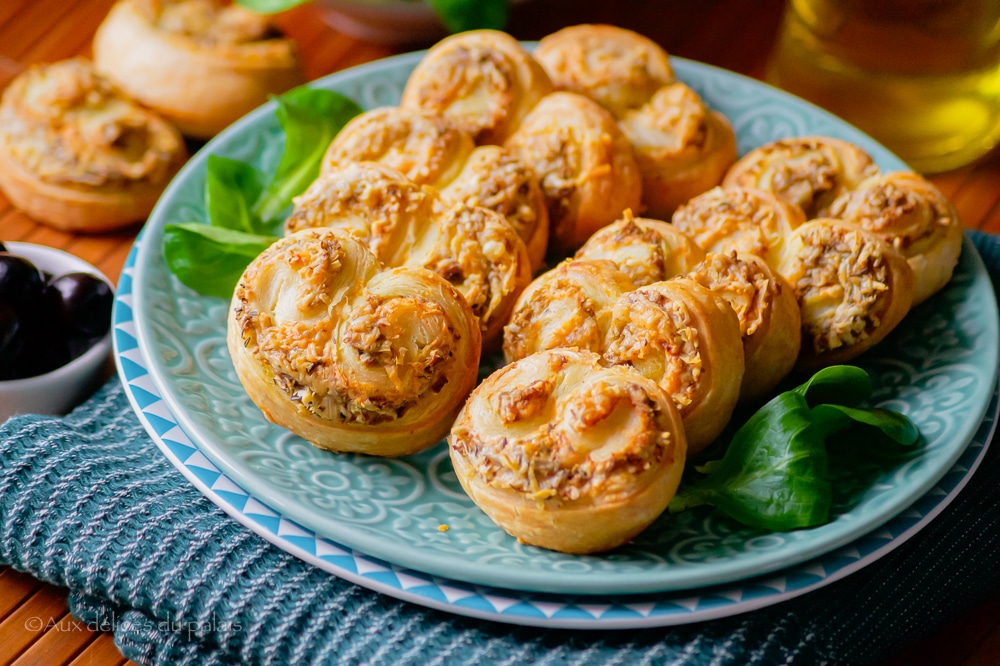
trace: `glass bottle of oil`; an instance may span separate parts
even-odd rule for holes
[[[768,67],[767,81],[826,108],[870,134],[910,164],[915,170],[927,173],[945,171],[972,161],[990,150],[1000,138],[1000,0],[790,0],[779,37]]]

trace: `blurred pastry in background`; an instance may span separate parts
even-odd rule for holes
[[[544,70],[516,39],[505,33],[491,30],[475,30],[452,35],[435,44],[419,62],[407,81],[401,100],[401,106],[444,115],[453,120],[458,127],[472,135],[478,144],[503,144],[539,100],[554,89]]]
[[[163,190],[188,156],[179,132],[156,113],[138,105],[95,70],[91,62],[81,57],[50,64],[32,66],[12,81],[0,101],[0,187],[13,204],[38,221],[60,229],[77,232],[99,232],[115,229],[146,218]]]
[[[269,95],[281,93],[305,81],[293,41],[280,37],[265,17],[237,5],[215,0],[119,0],[96,32],[93,45],[95,66],[130,96],[165,116],[186,135],[197,138],[209,138],[267,100]]]

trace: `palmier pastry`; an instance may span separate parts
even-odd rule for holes
[[[842,140],[826,137],[812,136],[777,140],[754,149],[738,160],[728,171],[723,181],[723,186],[753,187],[773,192],[780,198],[803,209],[808,219],[815,218],[821,210],[830,204],[840,195],[854,188],[865,178],[878,172],[878,168],[867,153],[857,146]]]
[[[621,295],[635,288],[634,283],[611,262],[602,260],[566,260],[531,282],[518,298],[509,322],[504,330],[504,355],[508,363],[542,350],[564,347],[574,347],[602,353],[610,321],[612,306]]]
[[[660,88],[642,108],[627,112],[618,123],[631,144],[643,181],[643,201],[648,215],[666,219],[684,202],[720,183],[729,168],[736,161],[736,139],[732,126],[723,114],[710,110],[691,88],[679,81]]]
[[[526,117],[507,144],[538,176],[548,202],[551,244],[558,250],[577,248],[596,230],[615,220],[625,208],[639,209],[642,183],[630,145],[610,114],[595,102],[576,93],[556,92],[544,97]]]
[[[792,231],[805,221],[805,216],[800,207],[786,203],[770,192],[744,187],[716,187],[693,198],[672,215],[672,225],[691,237],[707,252],[727,254],[733,251],[758,255],[774,267],[780,264],[786,241]]]
[[[444,201],[452,203],[460,203],[488,208],[504,215],[525,242],[533,272],[543,265],[548,242],[549,222],[545,196],[533,172],[513,153],[498,146],[480,146],[474,150],[455,179],[441,191]]]
[[[620,119],[628,112],[646,104],[658,90],[675,80],[674,73],[665,50],[648,38],[630,30],[609,25],[582,24],[562,29],[543,38],[540,42],[534,54],[558,89],[582,94],[594,100]]]
[[[732,306],[738,317],[744,350],[745,370],[740,390],[740,401],[753,402],[767,396],[793,368],[800,349],[801,339],[801,320],[799,307],[794,291],[788,283],[760,257],[733,252],[728,254],[711,253],[687,277],[722,296]]]
[[[802,371],[850,361],[880,341],[900,322],[910,309],[914,287],[914,276],[905,258],[887,242],[857,225],[835,219],[823,218],[808,222],[797,229],[790,238],[787,257],[780,271],[796,291],[801,313],[803,332],[802,350],[796,367]]]
[[[292,40],[278,37],[265,18],[236,4],[226,4],[219,0],[119,0],[96,32],[93,47],[96,67],[135,99],[161,113],[184,133],[193,137],[208,138],[266,101],[269,95],[281,93],[305,81]]]
[[[737,403],[744,372],[744,356],[738,319],[732,307],[723,297],[687,278],[675,278],[636,289],[621,296],[613,305],[610,324],[605,339],[604,361],[614,365],[629,365],[659,384],[671,398],[680,411],[687,437],[689,454],[694,455],[703,449],[720,434],[728,422]]]
[[[401,98],[401,106],[442,114],[453,120],[457,126],[472,135],[478,144],[502,144],[539,100],[553,90],[552,82],[537,61],[509,34],[491,30],[473,30],[450,36],[435,44],[420,61],[408,80]]]
[[[448,440],[451,459],[457,477],[470,498],[498,525],[521,542],[563,552],[580,554],[606,551],[624,543],[642,531],[661,514],[677,490],[686,457],[685,433],[676,409],[657,384],[628,367],[603,367],[597,354],[580,350],[561,349],[537,353],[493,373],[474,391],[456,421]]]
[[[365,112],[352,119],[337,135],[330,145],[324,157],[321,172],[340,167],[350,162],[365,161],[379,162],[400,171],[409,179],[418,184],[428,185],[441,189],[456,178],[475,147],[471,135],[459,129],[443,117],[418,110],[395,107],[382,107]]]
[[[76,232],[95,232],[111,230],[146,218],[166,185],[188,157],[179,132],[156,113],[137,105],[93,69],[91,62],[78,58],[47,65],[32,66],[12,81],[0,102],[0,186],[12,203],[37,220],[58,228]]]
[[[914,273],[914,305],[922,302],[945,286],[951,278],[961,252],[962,240],[962,225],[956,209],[932,183],[914,172],[893,172],[872,176],[863,181],[854,189],[838,198],[823,213],[828,216],[854,222],[889,242],[906,257]]]
[[[240,382],[268,419],[324,449],[395,457],[417,452],[438,442],[447,432],[469,391],[476,383],[481,341],[478,326],[465,300],[441,277],[426,270],[402,268],[380,270],[379,261],[361,243],[339,230],[311,228],[280,239],[251,262],[234,291],[226,341]]]
[[[526,248],[515,230],[502,215],[488,209],[458,204],[448,207],[441,202],[437,191],[411,183],[398,171],[376,163],[355,163],[339,169],[329,169],[295,200],[295,208],[286,223],[286,232],[315,227],[332,227],[348,231],[374,251],[378,259],[387,265],[427,268],[443,276],[465,297],[481,324],[484,344],[491,350],[500,346],[503,328],[518,296],[531,279],[531,270]]]
[[[705,256],[704,251],[688,236],[669,224],[658,220],[633,217],[631,210],[626,210],[622,219],[597,231],[575,254],[575,258],[588,260],[603,259],[611,261],[632,280],[636,287],[643,286],[687,273],[692,270]]]

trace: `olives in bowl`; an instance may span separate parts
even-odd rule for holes
[[[71,254],[50,247],[25,243],[0,243],[0,422],[13,415],[24,413],[59,414],[67,412],[108,376],[111,341],[111,316],[114,294],[111,282],[94,267]]]

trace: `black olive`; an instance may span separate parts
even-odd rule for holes
[[[9,251],[4,242],[0,241],[0,252],[5,252],[3,253],[9,252]]]
[[[37,304],[44,287],[43,277],[33,263],[23,257],[7,253],[0,253],[0,302],[5,302],[15,307],[27,304]]]
[[[21,352],[25,338],[21,319],[9,304],[0,302],[0,380],[12,379],[16,378],[16,368],[22,356]]]
[[[44,296],[44,305],[49,311],[54,325],[64,327],[69,331],[91,336],[101,336],[109,330],[114,297],[111,287],[105,282],[92,274],[82,273],[70,273],[53,278],[46,286]]]

